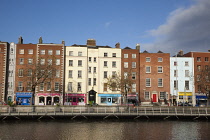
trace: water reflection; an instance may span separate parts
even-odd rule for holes
[[[58,140],[56,139],[63,140],[116,140],[148,140],[146,139],[153,140],[159,139],[164,140],[172,139],[170,140],[195,139],[209,139],[210,135],[209,133],[210,127],[210,122],[203,122],[171,121],[118,121],[72,121],[66,120],[64,121],[45,121],[41,122],[35,121],[22,121],[0,122],[0,140],[10,139],[25,140],[29,139],[32,140]]]

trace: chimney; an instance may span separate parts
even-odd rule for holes
[[[136,44],[136,49],[140,50],[140,44],[138,44],[140,43]]]
[[[183,50],[180,50],[179,53],[180,56],[183,56],[184,55]]]
[[[65,41],[63,40],[62,39],[62,44],[65,45]]]
[[[94,39],[88,39],[87,42],[87,46],[96,46],[96,40]]]
[[[23,44],[23,39],[21,35],[18,40],[18,44]]]
[[[40,37],[39,40],[39,44],[42,44],[43,42],[42,37]]]
[[[118,43],[120,42],[116,43],[115,47],[118,48],[120,48],[120,43]]]

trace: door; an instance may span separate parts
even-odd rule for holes
[[[157,94],[153,94],[153,102],[157,102]]]
[[[112,105],[112,97],[108,97],[107,100],[107,105]]]

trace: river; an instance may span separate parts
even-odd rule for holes
[[[0,140],[63,140],[205,140],[210,139],[210,122],[206,121],[166,120],[136,120],[138,121],[130,120],[126,121],[126,120],[71,120],[64,119],[66,120],[55,120],[51,121],[47,120],[36,121],[32,120],[26,121],[21,120],[19,121],[10,120],[4,121],[0,121]]]

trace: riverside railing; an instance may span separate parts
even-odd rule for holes
[[[129,106],[116,106],[112,107],[108,106],[93,106],[95,107],[87,106],[20,106],[14,107],[4,106],[0,106],[0,116],[33,116],[37,115],[38,116],[47,115],[72,116],[76,115],[95,116],[99,116],[114,115],[121,116],[119,115],[130,116],[206,116],[206,117],[210,116],[210,108],[192,107],[134,107],[136,108]]]

